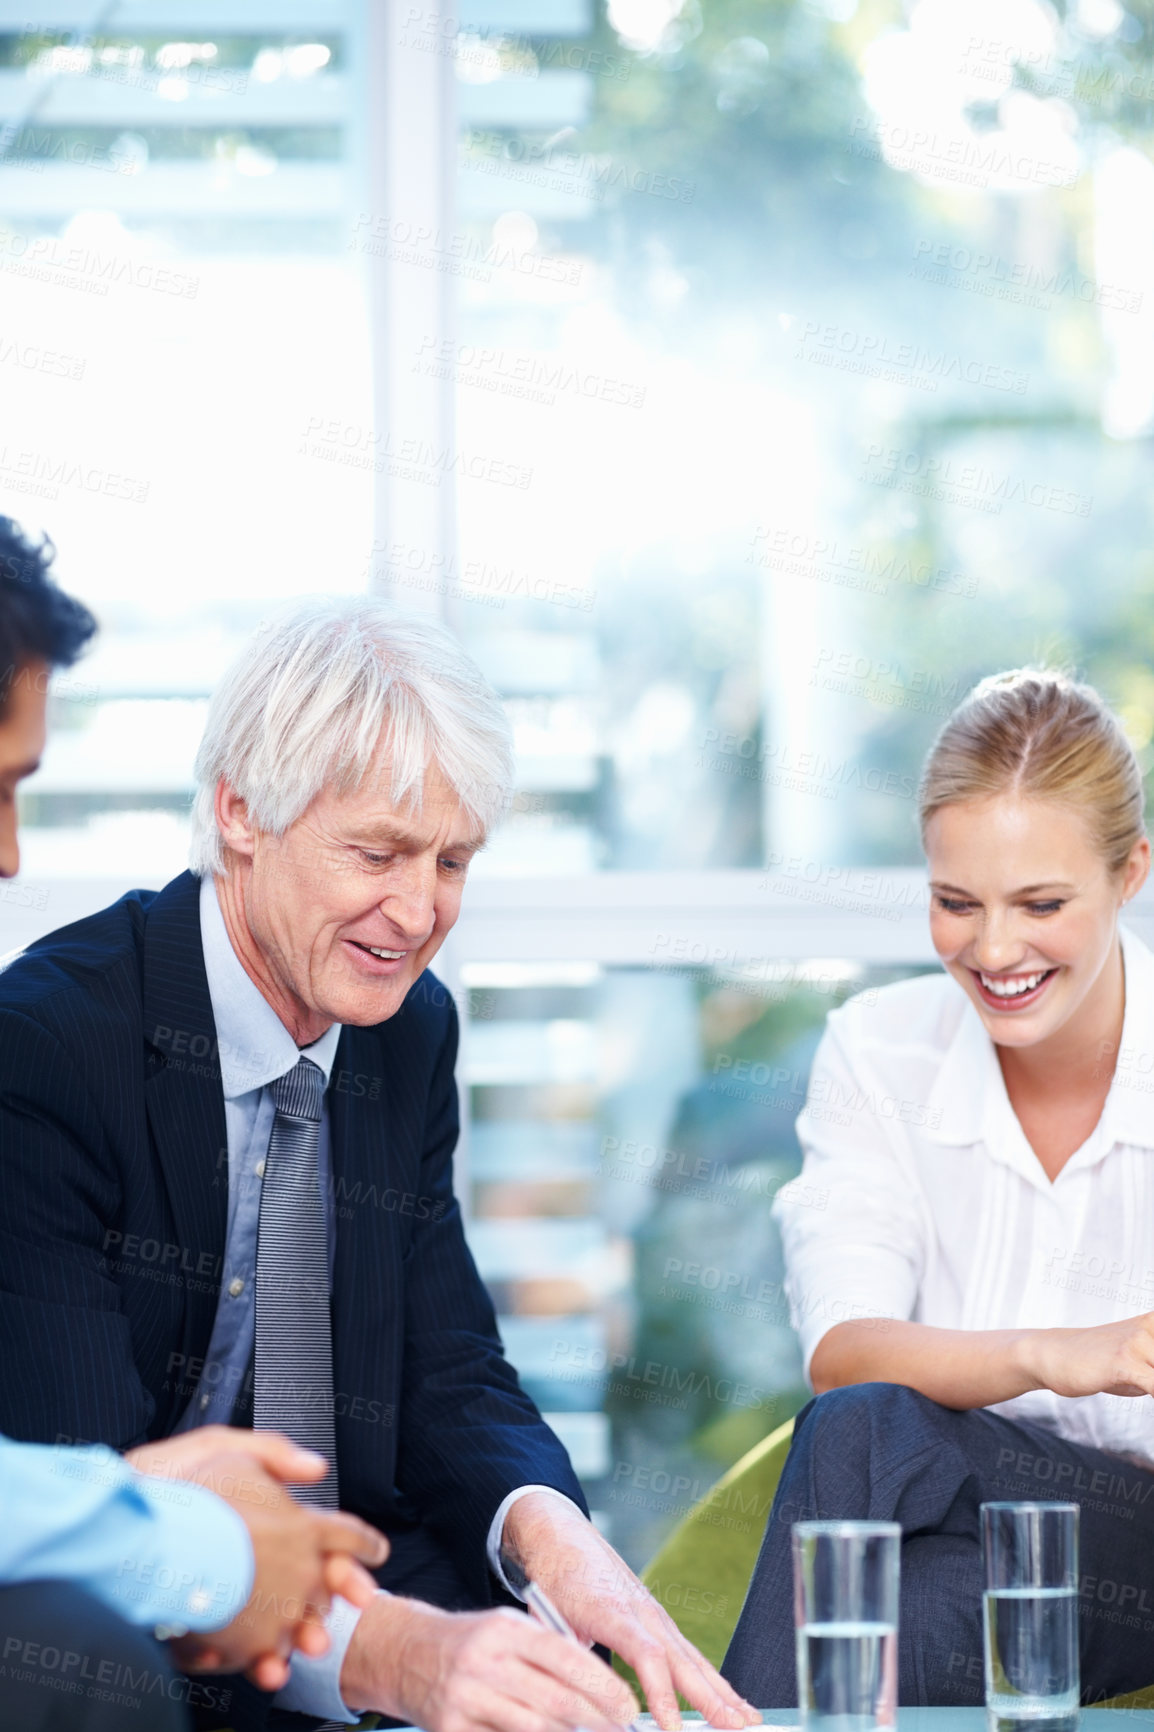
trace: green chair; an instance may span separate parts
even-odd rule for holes
[[[678,1525],[642,1573],[643,1582],[673,1618],[679,1629],[716,1667],[721,1665],[739,1616],[758,1555],[767,1518],[792,1440],[792,1418],[753,1448],[732,1467]],[[1105,1708],[1154,1709],[1154,1685],[1096,1705]],[[615,1655],[614,1666],[639,1691],[635,1674]]]
[[[768,1515],[790,1445],[793,1419],[777,1428],[736,1463],[677,1526],[642,1573],[643,1582],[674,1619],[680,1630],[715,1665],[720,1666],[739,1616],[760,1548]],[[615,1657],[615,1666],[637,1687],[633,1672]]]

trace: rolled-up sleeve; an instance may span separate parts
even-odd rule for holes
[[[782,1235],[791,1321],[801,1340],[807,1381],[813,1354],[822,1337],[838,1322],[873,1317],[909,1319],[913,1314],[925,1264],[925,1227],[915,1179],[891,1096],[881,1087],[845,1025],[845,1012],[833,1013],[815,1057],[805,1107],[796,1125],[804,1156],[801,1174],[778,1192],[773,1212]]]

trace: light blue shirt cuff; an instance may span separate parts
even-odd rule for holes
[[[189,1483],[138,1475],[138,1488],[157,1512],[157,1534],[141,1553],[137,1570],[123,1574],[116,1591],[135,1596],[148,1609],[147,1622],[172,1624],[199,1632],[217,1630],[231,1622],[247,1604],[252,1591],[255,1569],[252,1545],[244,1520],[223,1500],[207,1489]],[[149,1554],[161,1553],[153,1569]]]
[[[136,1625],[167,1624],[201,1632],[230,1623],[248,1600],[253,1581],[253,1556],[246,1525],[228,1505],[206,1489],[185,1482],[141,1475],[108,1448],[37,1446],[0,1439],[0,1580],[11,1583],[53,1578],[78,1583]]]
[[[517,1501],[530,1493],[544,1493],[560,1500],[573,1510],[586,1519],[573,1500],[553,1487],[532,1484],[515,1489],[503,1499],[492,1520],[487,1538],[487,1555],[490,1568],[505,1589],[519,1599],[524,1598],[508,1580],[500,1562],[500,1549],[505,1521],[509,1511]]]
[[[274,1698],[278,1707],[348,1724],[356,1723],[361,1716],[347,1707],[340,1694],[340,1676],[346,1652],[361,1615],[360,1610],[339,1596],[334,1596],[325,1626],[330,1638],[330,1648],[323,1656],[313,1657],[295,1653],[292,1659],[290,1680]]]

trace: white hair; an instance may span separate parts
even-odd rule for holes
[[[467,817],[484,835],[508,809],[513,781],[511,732],[499,698],[450,633],[428,617],[404,614],[377,600],[358,596],[310,598],[258,630],[214,693],[194,769],[198,785],[193,808],[189,867],[197,874],[224,872],[224,847],[214,814],[215,789],[222,778],[244,801],[256,828],[280,837],[325,788],[349,792],[388,765],[393,806],[420,806],[426,767],[434,762],[457,796]]]

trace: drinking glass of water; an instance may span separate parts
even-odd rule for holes
[[[895,1725],[897,1697],[897,1639],[901,1529],[898,1523],[855,1521],[814,1521],[795,1524],[792,1529],[798,1690],[801,1719],[810,1732],[866,1732]]]
[[[990,1732],[1074,1732],[1079,1720],[1080,1680],[1078,1636],[1078,1504],[1055,1502],[994,1502],[981,1505],[982,1542],[985,1572],[984,1615],[985,1698]]]

